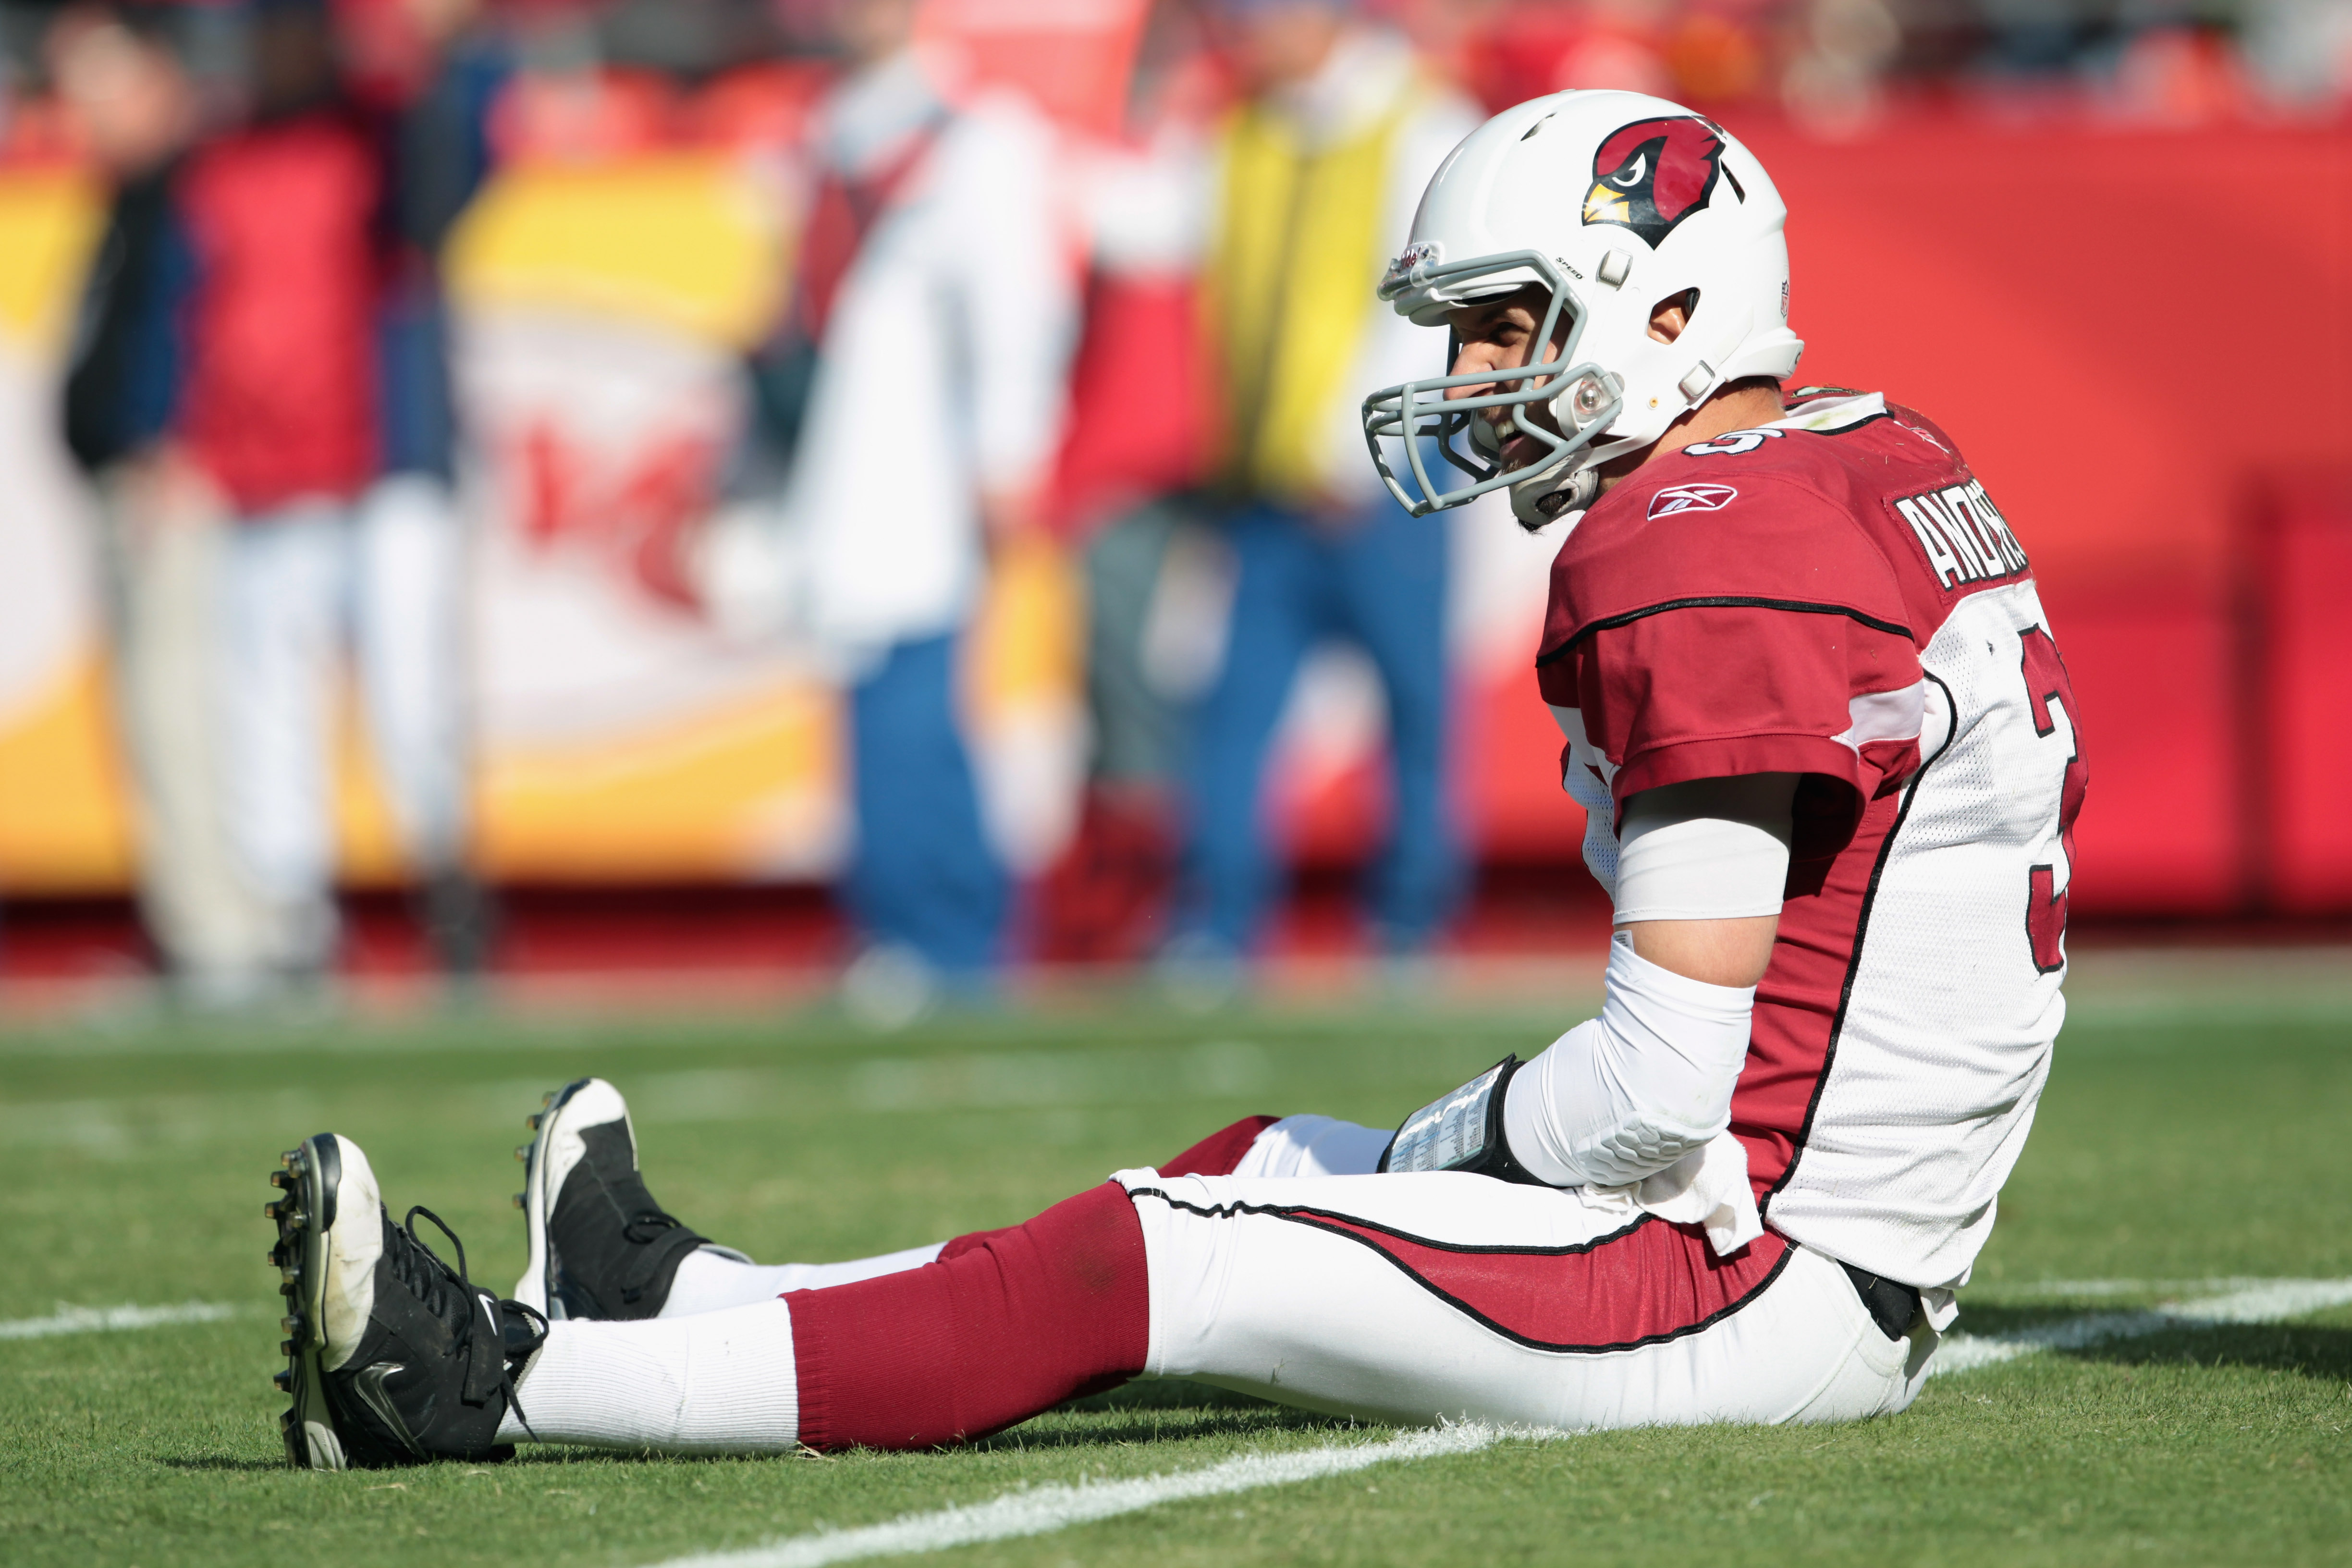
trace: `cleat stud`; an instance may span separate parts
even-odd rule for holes
[[[281,1370],[274,1373],[271,1381],[280,1393],[291,1394],[293,1385],[293,1374],[290,1368]]]
[[[265,1218],[275,1221],[281,1217],[281,1203],[278,1201],[270,1201],[264,1205],[263,1213]]]
[[[289,1261],[281,1265],[281,1280],[288,1288],[298,1284],[301,1277],[301,1270],[299,1263]]]
[[[281,1166],[289,1171],[299,1169],[301,1150],[298,1148],[283,1152],[280,1158]]]
[[[528,1163],[530,1145],[520,1145],[514,1149],[514,1156],[519,1163]]]
[[[523,1193],[513,1194],[513,1205],[519,1211],[527,1207],[526,1202],[527,1194]]]
[[[289,1339],[281,1342],[281,1353],[290,1358],[298,1353],[298,1347],[293,1340]]]
[[[271,1172],[270,1178],[271,1184],[281,1190],[290,1191],[296,1185],[296,1179],[292,1173],[283,1170]]]
[[[542,1110],[551,1108],[555,1101],[557,1091],[548,1091],[542,1095]]]
[[[525,1118],[525,1124],[527,1128],[535,1131],[541,1127],[543,1116],[540,1113],[531,1113]]]
[[[281,1318],[279,1325],[282,1332],[289,1335],[299,1335],[303,1327],[303,1319],[298,1314],[291,1314]]]

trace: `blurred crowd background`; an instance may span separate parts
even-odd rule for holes
[[[347,955],[350,889],[404,889],[436,965],[468,974],[498,962],[500,889],[780,886],[830,889],[851,994],[882,1016],[990,983],[1007,963],[1153,963],[1213,984],[1276,940],[1299,871],[1348,878],[1358,946],[1403,959],[1461,943],[1500,878],[1570,880],[1582,823],[1557,785],[1556,735],[1528,679],[1551,548],[1493,508],[1416,521],[1377,489],[1355,422],[1366,391],[1437,367],[1443,338],[1387,317],[1370,292],[1437,159],[1487,110],[1561,87],[1625,87],[1692,102],[1749,141],[1789,195],[1803,380],[1885,388],[1956,430],[2038,562],[2094,749],[2076,912],[2129,919],[2352,911],[2352,838],[2336,808],[2352,681],[2327,597],[2352,556],[2344,365],[2352,332],[2352,0],[226,0],[67,5],[0,3],[0,892],[22,933],[61,900],[134,899],[154,967],[196,1005],[237,1006],[316,987]]]

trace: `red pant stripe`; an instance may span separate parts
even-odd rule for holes
[[[1792,1250],[1785,1238],[1771,1231],[1726,1259],[1716,1256],[1702,1229],[1642,1216],[1621,1230],[1576,1246],[1538,1248],[1474,1246],[1433,1241],[1347,1215],[1304,1207],[1244,1205],[1208,1211],[1169,1198],[1172,1206],[1198,1213],[1244,1212],[1271,1215],[1351,1239],[1371,1249],[1438,1297],[1496,1331],[1531,1348],[1565,1352],[1604,1352],[1656,1343],[1705,1329],[1756,1298],[1785,1265]]]

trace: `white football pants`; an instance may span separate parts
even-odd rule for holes
[[[1917,1394],[1938,1339],[1924,1320],[1902,1341],[1885,1335],[1836,1262],[1770,1233],[1728,1258],[1716,1258],[1702,1234],[1644,1215],[1622,1196],[1521,1185],[1459,1173],[1369,1174],[1388,1134],[1321,1117],[1292,1117],[1264,1130],[1233,1175],[1165,1178],[1148,1168],[1118,1173],[1142,1223],[1151,1316],[1145,1376],[1182,1376],[1318,1411],[1406,1424],[1469,1419],[1575,1430],[1665,1425],[1852,1420],[1904,1409]],[[500,1436],[706,1450],[789,1448],[797,1398],[790,1307],[779,1291],[825,1287],[923,1266],[939,1252],[929,1246],[852,1264],[760,1266],[702,1251],[687,1259],[662,1318],[637,1323],[557,1324],[522,1384],[536,1434],[510,1419]]]
[[[1889,1341],[1836,1262],[1770,1234],[1727,1259],[1715,1259],[1703,1236],[1643,1215],[1621,1197],[1525,1185],[1454,1173],[1289,1178],[1163,1177],[1145,1169],[1119,1173],[1142,1223],[1150,1279],[1150,1375],[1181,1376],[1328,1413],[1403,1422],[1472,1419],[1579,1430],[1662,1425],[1850,1420],[1903,1409],[1916,1394],[1937,1338],[1923,1321],[1906,1340]]]

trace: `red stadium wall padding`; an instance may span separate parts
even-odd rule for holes
[[[1919,407],[1953,433],[2027,546],[2084,708],[2092,771],[2074,907],[2090,913],[2200,914],[2238,909],[2248,885],[2229,614],[2232,528],[2251,477],[2335,458],[2352,426],[2352,384],[2340,371],[2352,342],[2352,134],[2305,128],[2160,132],[1956,121],[1902,122],[1852,144],[1822,145],[1773,124],[1732,124],[1772,171],[1790,205],[1794,323],[1809,345],[1799,378],[1876,388]]]
[[[2347,584],[2352,584],[2352,470],[2284,479],[2275,487],[2260,519],[2251,554],[2257,568],[2255,667],[2261,685],[2258,765],[2251,771],[2263,856],[2262,889],[2272,908],[2296,915],[2352,913],[2352,639],[2347,637]]]
[[[2045,587],[2042,601],[2084,713],[2080,732],[2089,770],[2089,791],[2078,825],[2070,909],[2092,916],[2223,912],[2237,909],[2244,890],[2243,849],[2234,759],[2233,628],[2222,588],[2158,581],[2134,594],[2105,587],[2083,595]]]

